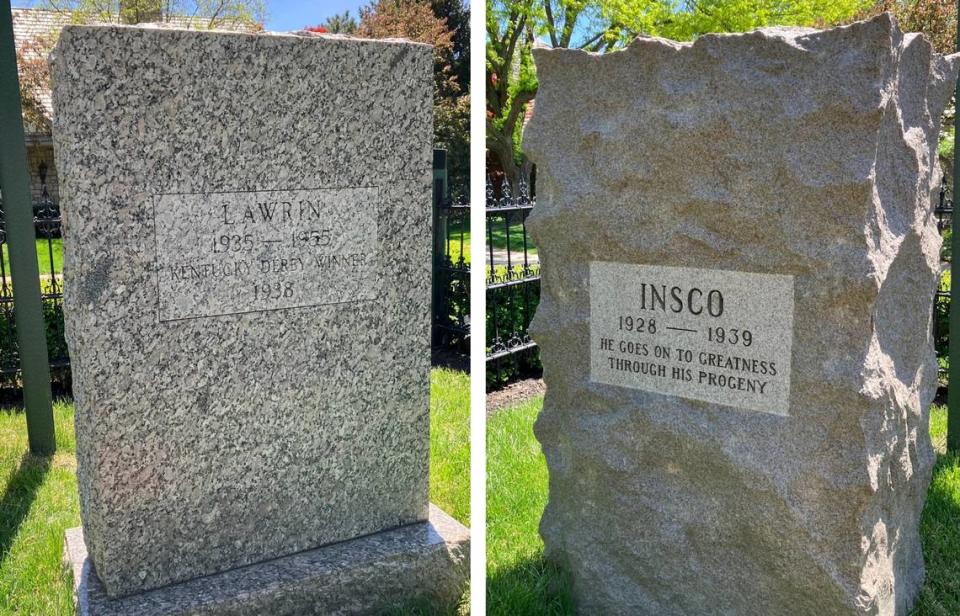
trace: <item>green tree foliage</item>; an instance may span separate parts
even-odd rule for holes
[[[742,32],[769,26],[794,26],[825,27],[841,23],[872,5],[874,0],[685,0],[668,2],[624,0],[608,0],[604,5],[604,16],[618,26],[616,44],[626,44],[638,34],[688,41],[706,33],[729,32]]]
[[[717,32],[736,32],[777,25],[813,26],[824,27],[844,22],[874,6],[875,0],[487,0],[487,52],[486,61],[487,149],[512,182],[529,166],[518,146],[527,105],[536,97],[537,81],[530,51],[536,41],[553,47],[576,48],[597,52],[615,50],[627,44],[638,35],[657,36],[679,40],[691,40],[702,34]]]
[[[446,26],[453,34],[452,41],[451,67],[462,92],[466,93],[470,83],[470,44],[469,11],[462,0],[431,0],[431,6],[436,17],[446,20]]]
[[[328,33],[347,34],[354,34],[359,26],[348,9],[341,14],[335,14],[328,18],[322,25]]]
[[[18,69],[22,114],[24,121],[35,131],[49,133],[51,129],[51,120],[43,101],[43,94],[50,91],[50,73],[47,59],[56,41],[55,33],[45,33],[37,36],[25,42],[16,49],[16,58]]]
[[[508,177],[514,181],[522,171],[525,161],[519,147],[519,140],[526,106],[534,98],[538,85],[531,55],[537,23],[540,19],[538,3],[533,0],[487,0],[486,23],[487,32],[485,89],[486,99],[486,148]]]
[[[460,83],[455,64],[458,59],[455,44],[457,32],[451,29],[446,15],[462,15],[465,11],[461,0],[432,3],[428,0],[377,0],[360,10],[361,18],[356,35],[367,38],[382,38],[399,37],[432,45],[434,49],[434,140],[436,147],[446,148],[448,152],[448,169],[451,185],[458,187],[466,187],[469,177],[469,100],[466,85]],[[446,11],[445,16],[438,16],[434,4]]]
[[[46,4],[54,10],[71,13],[75,22],[84,23],[95,21],[102,22],[116,22],[132,24],[158,21],[161,22],[187,18],[191,19],[193,27],[218,28],[229,28],[262,24],[265,15],[264,0],[47,0]]]

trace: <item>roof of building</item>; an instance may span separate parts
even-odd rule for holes
[[[72,14],[68,12],[62,12],[53,10],[29,8],[13,8],[12,11],[14,36],[16,45],[19,49],[27,41],[38,36],[46,34],[67,24],[72,21]]]
[[[13,8],[12,13],[15,44],[18,50],[30,41],[56,32],[75,21],[73,12],[36,8]],[[208,18],[180,16],[174,16],[166,20],[166,24],[176,28],[199,29],[208,29],[209,22]],[[262,30],[261,25],[237,22],[226,24],[218,24],[217,29],[245,32],[256,32]],[[36,94],[47,113],[48,117],[52,116],[51,92],[47,89]],[[28,137],[34,140],[49,136],[48,131],[27,125],[25,131]],[[120,22],[116,16],[112,16],[106,20],[100,19],[99,23]]]
[[[71,13],[51,10],[24,8],[12,8],[12,14],[15,45],[19,51],[28,42],[37,38],[58,30],[72,21]],[[51,93],[47,90],[36,93],[48,114],[52,116]],[[30,125],[25,125],[25,131],[28,136],[36,138],[46,132]]]

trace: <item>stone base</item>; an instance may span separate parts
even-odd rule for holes
[[[455,605],[465,588],[469,573],[469,530],[431,503],[428,521],[370,535],[117,599],[109,599],[88,558],[81,527],[66,531],[65,558],[73,574],[76,611],[81,616],[241,615],[372,614],[426,600],[439,605]]]

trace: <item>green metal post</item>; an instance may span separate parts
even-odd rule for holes
[[[15,320],[19,348],[30,451],[36,454],[45,455],[55,452],[55,440],[46,339],[42,310],[40,284],[22,115],[10,0],[0,0],[0,136],[0,187],[2,191],[11,273],[13,283]]]
[[[433,235],[432,250],[432,294],[431,316],[433,323],[439,319],[438,311],[441,306],[441,296],[438,278],[438,268],[442,264],[446,245],[446,219],[440,216],[440,206],[447,195],[447,180],[446,151],[442,149],[433,149],[432,218],[432,231]],[[437,344],[436,331],[431,327],[432,344]]]
[[[956,138],[960,136],[960,104],[960,79],[957,80],[955,91],[954,125],[955,137],[953,175],[953,190],[954,212],[951,216],[951,256],[949,328],[950,335],[949,350],[948,421],[947,428],[947,449],[953,451],[960,451],[960,259],[960,227],[956,223],[960,201],[960,158],[957,151]],[[957,32],[957,45],[960,50],[960,11],[958,11]]]
[[[446,150],[439,149],[435,149],[433,156],[433,165],[434,197],[433,201],[434,205],[434,255],[440,255],[444,254],[446,243],[446,220],[441,220],[437,213],[439,203],[448,196],[447,155]],[[438,224],[445,228],[437,228]]]

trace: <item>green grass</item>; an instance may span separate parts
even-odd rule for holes
[[[507,250],[508,231],[502,220],[488,221],[489,229],[487,243],[488,241],[487,249],[491,245],[497,250]],[[524,226],[520,223],[514,223],[509,226],[509,245],[511,252],[514,256],[520,256],[517,260],[522,261],[524,234]],[[537,250],[528,234],[527,239],[527,249],[528,255],[532,256],[538,254]]]
[[[931,433],[938,455],[921,522],[921,532],[926,569],[926,579],[914,616],[949,616],[960,614],[960,453],[945,454],[947,421],[946,408],[942,406],[934,406],[931,413]]]
[[[954,143],[955,139],[954,130],[952,127],[946,130],[941,132],[938,144],[938,155],[943,158],[948,160],[952,160],[954,149]]]
[[[469,226],[463,230],[463,235],[462,239],[463,245],[461,250],[461,231],[458,225],[455,224],[448,227],[447,236],[450,254],[450,258],[453,264],[457,264],[462,254],[465,263],[469,264],[471,260],[471,234]]]
[[[29,455],[24,415],[16,409],[0,411],[0,563],[0,615],[35,616],[67,616],[73,614],[71,578],[61,567],[64,530],[80,524],[76,479],[75,447],[72,403],[59,401],[55,407],[58,452],[51,459]],[[469,375],[448,370],[436,369],[431,374],[431,432],[430,499],[465,525],[469,522]],[[406,616],[417,616],[436,613],[427,603],[413,603],[396,613]],[[440,613],[466,612],[466,596],[459,606]]]
[[[547,499],[547,469],[539,444],[533,436],[532,426],[542,404],[542,397],[536,397],[517,406],[497,412],[487,423],[487,521],[487,612],[492,615],[522,615],[573,614],[573,603],[565,589],[569,587],[560,571],[543,560],[543,544],[538,532],[539,521]]]
[[[38,457],[29,454],[23,413],[8,410],[0,412],[0,481],[3,488],[0,500],[0,614],[37,615],[72,615],[71,587],[61,568],[64,530],[79,524],[79,510],[75,474],[75,446],[73,428],[73,406],[62,402],[55,405],[58,452],[52,458]]]
[[[562,572],[544,561],[542,541],[538,533],[538,524],[547,499],[547,470],[539,445],[533,435],[532,426],[542,404],[541,396],[520,405],[500,411],[489,419],[487,429],[488,485],[487,506],[488,570],[487,595],[488,613],[494,615],[574,614],[572,599],[565,592],[569,585]],[[921,530],[926,567],[926,580],[913,616],[954,616],[960,613],[960,454],[945,454],[946,412],[944,407],[935,406],[932,410],[930,430],[938,456],[921,523]]]
[[[433,369],[431,376],[430,500],[464,525],[469,525],[470,509],[469,479],[470,475],[469,419],[470,407],[469,374],[446,369]]]
[[[57,274],[61,274],[63,269],[63,240],[60,238],[51,239],[48,246],[48,239],[37,238],[36,245],[39,272],[41,276],[45,275],[49,276],[51,271],[51,248],[52,252],[53,271]],[[6,265],[7,269],[6,275],[9,276],[9,264],[8,243],[3,243],[2,247],[3,261]]]

